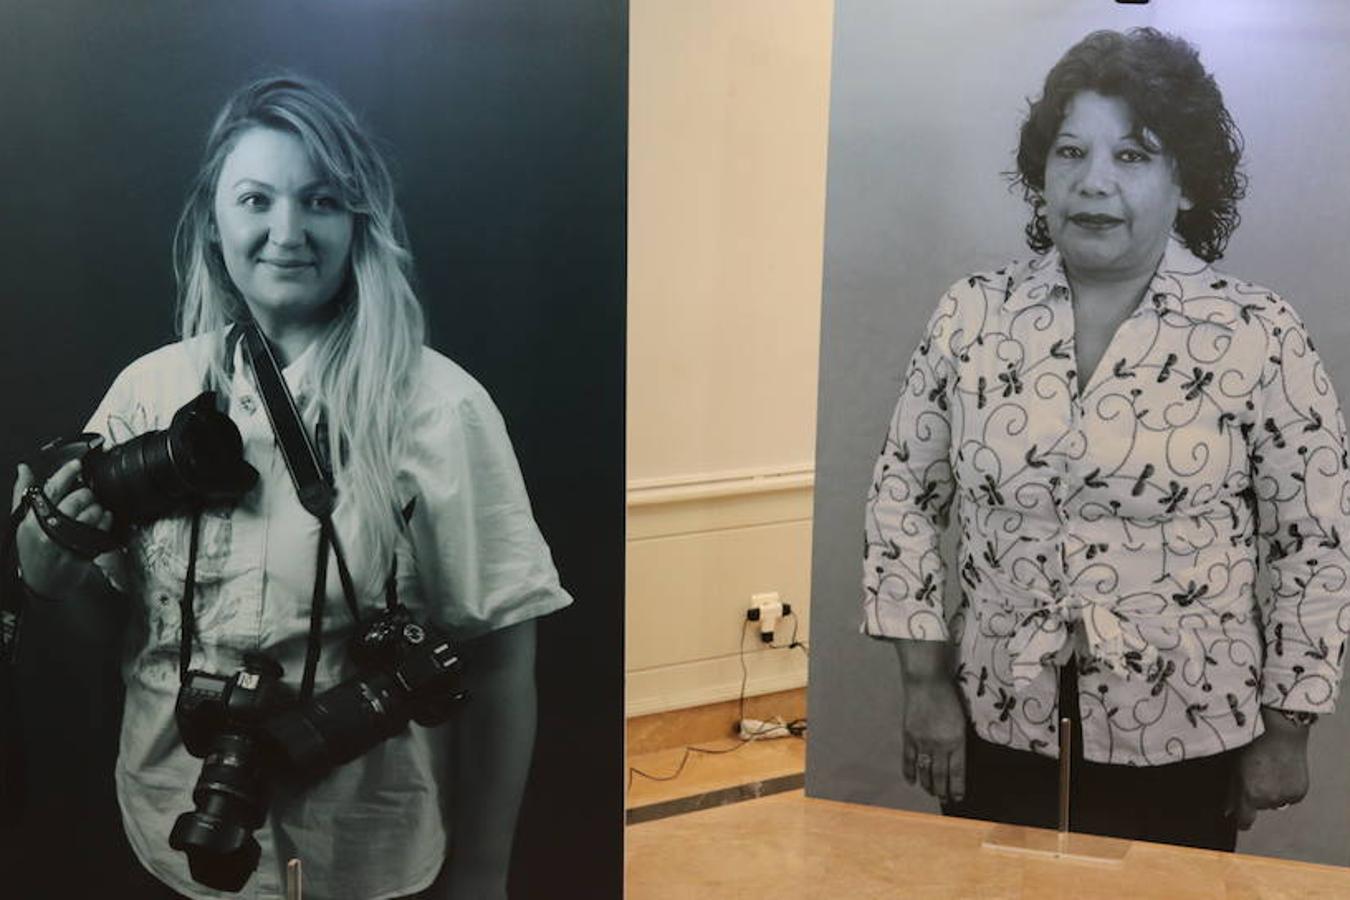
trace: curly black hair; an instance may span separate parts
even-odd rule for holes
[[[1031,103],[1021,129],[1013,184],[1020,184],[1034,215],[1025,229],[1028,245],[1039,254],[1053,246],[1042,210],[1046,159],[1072,98],[1083,90],[1123,99],[1134,117],[1134,133],[1158,139],[1164,151],[1176,161],[1181,191],[1193,207],[1177,214],[1175,230],[1191,252],[1210,263],[1222,257],[1228,239],[1240,222],[1236,203],[1245,195],[1246,176],[1238,169],[1243,147],[1242,136],[1226,108],[1216,82],[1200,62],[1197,50],[1183,39],[1145,27],[1123,33],[1107,30],[1092,32],[1067,51],[1048,73],[1041,98]]]

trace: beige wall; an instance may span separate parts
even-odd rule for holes
[[[819,326],[832,8],[830,0],[633,0],[630,7],[628,438],[629,511],[627,656],[629,713],[642,713],[734,697],[740,688],[739,636],[751,593],[776,591],[800,613],[804,638],[809,582],[810,511]],[[765,650],[746,639],[751,694],[804,684],[804,654]]]

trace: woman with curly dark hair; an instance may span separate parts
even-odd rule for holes
[[[1308,792],[1306,741],[1312,721],[1335,706],[1350,615],[1350,562],[1341,535],[1350,534],[1350,496],[1344,423],[1333,390],[1301,320],[1275,292],[1213,271],[1239,218],[1241,139],[1214,80],[1186,41],[1145,28],[1088,34],[1052,68],[1022,127],[1015,176],[1034,212],[1026,231],[1033,259],[962,279],[944,295],[910,364],[867,500],[864,631],[895,643],[905,690],[903,775],[936,796],[949,814],[1044,826],[1055,823],[1060,721],[1069,720],[1075,757],[1071,817],[1076,830],[1229,850],[1260,809],[1285,809]],[[953,617],[944,616],[940,538],[957,497],[962,599]]]
[[[1176,179],[1186,202],[1177,212],[1173,228],[1179,239],[1198,257],[1210,263],[1222,257],[1228,238],[1241,221],[1235,205],[1244,196],[1246,180],[1238,167],[1242,151],[1241,135],[1229,114],[1214,78],[1205,71],[1193,47],[1150,29],[1139,29],[1131,40],[1116,32],[1095,32],[1074,47],[1050,70],[1042,97],[1032,105],[1021,130],[1016,177],[1035,213],[1027,228],[1028,245],[1041,254],[1054,245],[1044,213],[1046,163],[1072,99],[1084,90],[1121,99],[1131,112],[1132,136],[1148,152],[1158,154],[1163,148],[1176,166]]]

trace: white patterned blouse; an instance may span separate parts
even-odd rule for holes
[[[1244,746],[1263,731],[1259,707],[1327,713],[1336,701],[1350,616],[1350,497],[1344,423],[1331,383],[1300,320],[1282,299],[1267,289],[1221,275],[1172,240],[1138,307],[1118,330],[1081,393],[1077,382],[1071,296],[1057,252],[962,280],[945,293],[910,364],[867,498],[863,632],[876,637],[953,641],[958,645],[958,679],[975,731],[987,742],[1056,755],[1057,664],[1077,655],[1085,757],[1096,762],[1155,766]],[[944,616],[945,566],[938,545],[954,499],[958,507],[960,604]]]

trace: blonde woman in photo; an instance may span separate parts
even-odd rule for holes
[[[256,80],[233,94],[215,120],[175,238],[181,340],[136,360],[117,377],[88,424],[112,446],[167,426],[175,411],[209,387],[242,437],[243,459],[259,472],[256,485],[233,502],[168,516],[130,530],[124,547],[89,563],[51,540],[29,515],[17,536],[23,578],[32,595],[59,599],[84,629],[122,642],[126,700],[115,780],[127,838],[139,862],[135,896],[220,897],[195,879],[184,853],[169,847],[175,820],[192,809],[203,761],[187,752],[175,723],[175,703],[187,668],[231,677],[259,652],[279,665],[288,686],[298,685],[310,642],[312,594],[325,606],[313,678],[315,696],[360,674],[346,644],[360,626],[344,604],[344,572],[329,564],[323,591],[314,590],[321,523],[301,506],[237,333],[248,322],[260,328],[335,483],[334,535],[345,556],[360,622],[374,621],[394,596],[414,620],[448,635],[461,657],[468,700],[446,726],[404,728],[348,763],[295,780],[267,769],[266,807],[255,830],[262,858],[238,897],[274,897],[283,893],[288,859],[304,863],[306,898],[504,897],[512,840],[535,737],[534,619],[570,604],[535,522],[503,421],[487,392],[456,364],[424,345],[422,308],[410,284],[412,264],[388,168],[364,129],[340,98],[312,80],[284,75]],[[110,531],[115,520],[70,462],[45,480],[43,491],[68,517]],[[37,480],[22,466],[14,500]]]

